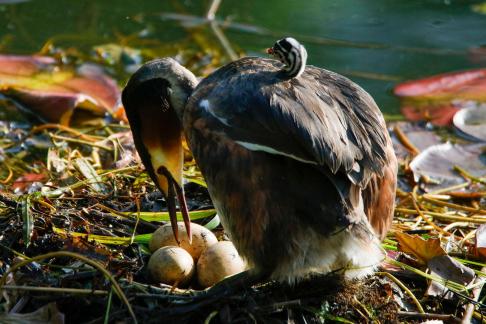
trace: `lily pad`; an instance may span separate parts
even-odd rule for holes
[[[410,156],[410,152],[403,144],[400,139],[397,135],[397,131],[399,131],[405,135],[407,139],[418,151],[422,151],[431,146],[436,145],[442,143],[440,138],[433,130],[427,129],[423,124],[425,123],[418,124],[405,121],[401,121],[399,122],[391,123],[390,126],[393,130],[391,133],[391,137],[395,153],[400,161]]]
[[[486,69],[476,69],[467,71],[455,72],[438,75],[418,80],[408,81],[397,85],[394,90],[394,94],[402,99],[402,106],[401,110],[406,118],[413,121],[422,120],[431,121],[433,124],[442,126],[450,124],[455,113],[466,105],[471,102],[482,103],[486,102]]]
[[[405,118],[411,121],[429,121],[433,124],[437,126],[447,126],[451,124],[453,117],[461,108],[460,106],[455,106],[451,104],[441,105],[415,105],[409,104],[401,107],[401,112]]]
[[[66,125],[70,123],[75,109],[81,109],[86,110],[97,116],[101,116],[107,113],[113,115],[120,107],[120,91],[115,81],[103,73],[102,69],[93,65],[83,65],[76,69],[66,66],[57,64],[53,58],[42,56],[28,56],[0,55],[0,92],[17,101],[25,108],[30,110],[36,114],[43,120],[51,122],[56,122]]]
[[[484,90],[486,86],[486,69],[473,70],[447,73],[412,81],[403,82],[395,87],[394,94],[400,97],[424,97],[440,99],[441,97],[445,99],[449,98],[464,98],[486,100],[486,94]]]
[[[453,119],[453,123],[459,135],[473,141],[486,142],[486,104],[481,105],[475,105],[471,107],[462,109],[456,113]]]
[[[466,181],[461,175],[454,171],[454,166],[458,166],[465,170],[472,175],[478,177],[482,177],[486,176],[486,158],[483,153],[486,147],[484,144],[459,145],[454,145],[450,143],[435,145],[428,148],[415,157],[410,164],[410,167],[413,172],[415,180],[417,183],[422,176],[431,179],[427,185],[427,189],[435,189],[446,188]]]

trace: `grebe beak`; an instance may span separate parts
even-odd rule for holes
[[[182,177],[183,161],[182,128],[178,119],[174,111],[161,112],[161,109],[149,114],[146,109],[146,113],[141,116],[142,123],[145,127],[141,130],[141,134],[133,134],[140,136],[145,147],[150,156],[150,162],[154,172],[155,179],[153,179],[165,198],[175,239],[179,244],[176,205],[176,198],[177,198],[185,226],[189,241],[190,243],[192,238],[190,226],[190,220],[183,189]],[[163,128],[163,133],[159,130]],[[159,121],[159,123],[152,122]]]
[[[136,147],[144,164],[152,179],[165,198],[175,239],[179,243],[177,220],[176,198],[178,200],[182,216],[186,229],[189,241],[191,242],[190,220],[183,189],[182,174],[183,166],[182,125],[174,109],[160,100],[165,95],[162,91],[163,86],[158,79],[144,82],[144,87],[137,86],[136,80],[132,81],[134,85],[128,84],[123,93],[123,100],[132,131]]]

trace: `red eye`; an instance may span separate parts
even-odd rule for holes
[[[274,54],[274,52],[273,48],[267,48],[266,52],[269,54]]]

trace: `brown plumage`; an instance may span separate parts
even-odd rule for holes
[[[157,170],[160,166],[151,166],[151,149],[145,146],[143,119],[151,119],[141,101],[154,108],[164,100],[182,121],[182,128],[195,158],[206,180],[210,194],[224,226],[241,255],[246,258],[255,273],[267,275],[273,279],[293,281],[314,272],[323,273],[342,269],[348,277],[357,277],[369,274],[384,256],[379,243],[391,225],[396,183],[396,160],[382,114],[369,94],[348,79],[333,72],[309,66],[296,77],[288,77],[282,72],[283,64],[274,60],[258,58],[243,58],[219,69],[195,86],[193,75],[170,58],[149,62],[133,76],[124,91],[123,99],[142,160],[149,170]],[[152,177],[160,183],[161,176],[152,172]],[[160,124],[160,133],[167,126]]]

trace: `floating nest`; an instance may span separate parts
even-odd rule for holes
[[[2,124],[5,136],[1,139],[2,151],[0,207],[0,284],[2,313],[0,322],[28,322],[34,320],[57,323],[68,322],[176,322],[180,323],[275,322],[313,323],[318,322],[418,322],[435,319],[451,322],[464,320],[482,322],[485,308],[481,292],[485,273],[486,235],[482,224],[486,223],[485,196],[485,179],[475,176],[462,166],[455,171],[459,181],[448,187],[433,187],[436,183],[424,173],[418,179],[408,163],[424,150],[416,147],[404,124],[397,124],[392,132],[401,163],[397,205],[393,227],[382,245],[388,254],[376,275],[361,281],[345,282],[336,274],[310,278],[293,286],[271,282],[225,294],[220,298],[205,298],[204,292],[192,289],[182,289],[152,282],[147,273],[146,266],[150,253],[146,245],[152,232],[168,221],[165,202],[144,171],[135,151],[128,127],[104,121],[96,125],[73,128],[51,124],[21,128],[10,123]],[[221,240],[225,238],[202,178],[191,156],[187,151],[184,171],[188,204],[194,221],[213,230]]]

